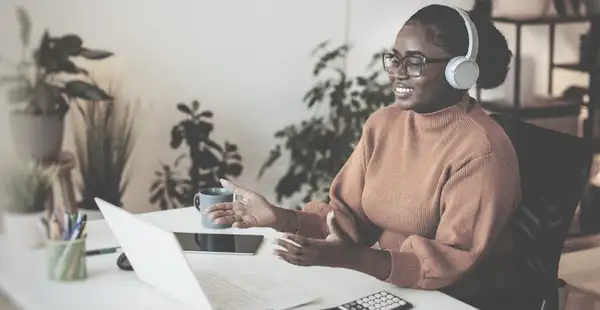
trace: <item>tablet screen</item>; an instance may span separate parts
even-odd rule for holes
[[[254,255],[257,251],[264,238],[262,235],[245,235],[223,234],[197,233],[186,233],[176,232],[174,233],[184,252],[205,252],[233,254],[241,254]]]

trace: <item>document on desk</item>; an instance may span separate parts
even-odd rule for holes
[[[300,306],[316,301],[317,297],[316,293],[294,284],[293,278],[285,277],[281,273],[275,272],[267,272],[263,269],[253,271],[252,268],[244,269],[235,268],[235,270],[227,270],[203,269],[194,272],[210,302],[216,309],[263,310],[267,309],[278,310],[282,310]]]

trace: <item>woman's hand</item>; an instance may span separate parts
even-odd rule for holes
[[[241,187],[229,181],[221,179],[221,183],[223,187],[232,191],[236,197],[236,201],[221,203],[208,207],[205,212],[213,219],[216,224],[229,224],[237,228],[264,227],[274,227],[277,221],[277,207],[268,202],[265,198],[257,193]]]
[[[321,266],[351,268],[355,263],[354,259],[358,258],[362,246],[355,241],[342,229],[335,218],[334,212],[330,212],[327,216],[327,223],[329,227],[330,234],[324,239],[313,239],[291,234],[285,234],[281,239],[276,239],[275,243],[283,248],[274,250],[274,254],[289,263],[301,266]]]

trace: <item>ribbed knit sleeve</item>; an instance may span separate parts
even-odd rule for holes
[[[407,237],[397,250],[390,249],[392,260],[392,271],[386,281],[402,287],[429,289],[438,289],[454,283],[475,266],[486,251],[490,249],[520,200],[520,182],[517,170],[492,154],[488,153],[474,158],[470,160],[449,177],[442,190],[440,201],[440,209],[441,215],[438,228],[434,240],[415,235]]]
[[[312,201],[305,206],[303,211],[296,211],[298,215],[298,229],[297,234],[307,237],[316,238],[325,238],[329,233],[326,221],[326,216],[328,212],[333,210],[337,212],[336,217],[342,229],[357,241],[366,245],[371,246],[376,242],[381,230],[368,220],[362,208],[361,201],[365,179],[366,166],[369,159],[372,140],[372,135],[369,120],[364,127],[363,133],[353,152],[336,176],[332,182],[330,189],[330,202]]]

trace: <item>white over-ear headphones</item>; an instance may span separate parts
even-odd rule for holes
[[[466,55],[456,57],[450,60],[445,69],[445,75],[446,79],[451,86],[457,89],[468,89],[475,85],[479,76],[479,67],[476,61],[478,50],[478,32],[473,22],[466,12],[460,8],[452,7],[454,9],[460,14],[464,21],[467,31],[469,42],[468,50]]]

